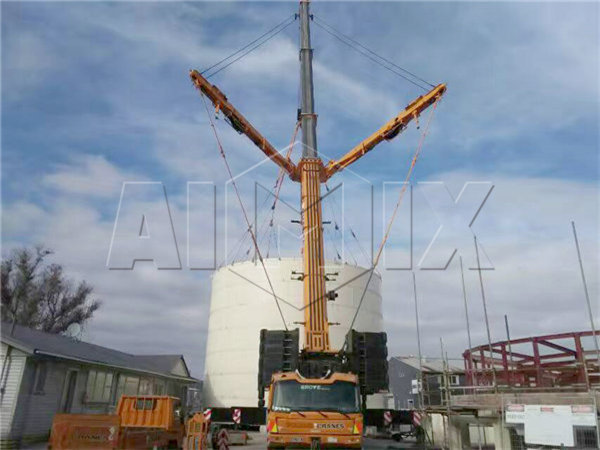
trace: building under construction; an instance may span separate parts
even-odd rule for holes
[[[430,420],[425,422],[430,442],[452,449],[475,448],[491,444],[500,449],[529,449],[533,443],[559,448],[598,449],[599,437],[597,414],[600,397],[600,370],[598,354],[592,341],[600,332],[584,331],[529,337],[489,343],[468,349],[463,354],[465,383],[459,386],[452,382],[453,371],[447,361],[442,366],[442,371],[434,374],[421,373],[422,390],[420,394]]]

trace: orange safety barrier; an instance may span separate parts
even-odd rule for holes
[[[114,415],[105,415],[97,414],[93,415],[79,414],[58,414],[54,417],[49,444],[49,448],[54,449],[115,449],[119,447],[120,416]]]
[[[207,438],[208,434],[208,426],[209,422],[205,419],[203,413],[196,413],[193,417],[189,419],[186,425],[186,434],[183,445],[183,450],[204,450],[208,448],[208,442]]]
[[[163,396],[122,396],[119,401],[117,408],[117,413],[121,418],[121,427],[149,428],[158,428],[166,430],[171,430],[178,426],[173,419],[175,414],[175,410],[179,402],[178,398]]]

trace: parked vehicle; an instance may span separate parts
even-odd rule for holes
[[[179,398],[167,396],[122,396],[118,403],[116,414],[112,415],[80,414],[57,414],[53,421],[49,445],[49,449],[140,449],[163,448],[185,448],[191,450],[203,450],[207,448],[206,443],[207,427],[201,414],[194,415],[184,427]]]

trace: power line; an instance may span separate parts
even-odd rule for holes
[[[321,19],[314,17],[314,23],[326,32],[354,50],[372,61],[398,76],[427,91],[428,89],[404,74],[391,67],[394,67],[425,84],[431,87],[434,87],[434,85],[398,65],[368,48],[359,42],[339,31]],[[387,65],[381,62],[380,60],[384,61]]]
[[[241,55],[211,73],[206,75],[205,78],[210,78],[233,64],[249,54],[250,53],[263,45],[284,30],[296,20],[296,16],[293,15],[268,31],[253,41],[217,63],[201,72],[203,74],[220,65],[234,56],[242,52],[244,52]],[[267,38],[261,41],[265,36],[269,36]],[[257,45],[252,46],[253,44]]]

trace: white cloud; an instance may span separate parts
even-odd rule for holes
[[[83,195],[93,197],[113,197],[120,192],[123,182],[128,181],[141,181],[139,176],[120,170],[114,165],[107,161],[105,157],[101,155],[86,155],[74,157],[72,163],[58,165],[54,172],[44,176],[42,179],[42,184],[50,188],[66,193]]]
[[[549,178],[512,178],[487,174],[484,179],[494,181],[495,189],[474,225],[474,229],[485,248],[496,270],[483,272],[492,337],[495,341],[505,339],[503,315],[508,314],[513,338],[590,328],[570,222],[576,221],[589,288],[597,323],[600,319],[600,293],[598,227],[598,193],[595,185]],[[425,353],[439,357],[439,337],[443,338],[451,355],[458,357],[467,346],[462,294],[458,262],[456,258],[446,271],[417,271],[422,341]],[[383,271],[383,284],[385,317],[390,337],[390,352],[394,354],[416,354],[414,310],[410,272]],[[487,342],[477,271],[467,270],[465,265],[473,344],[480,345]],[[439,223],[415,194],[415,242],[425,243],[415,248],[416,261]],[[483,179],[479,173],[445,173],[434,178],[446,181],[455,194],[465,181]]]

